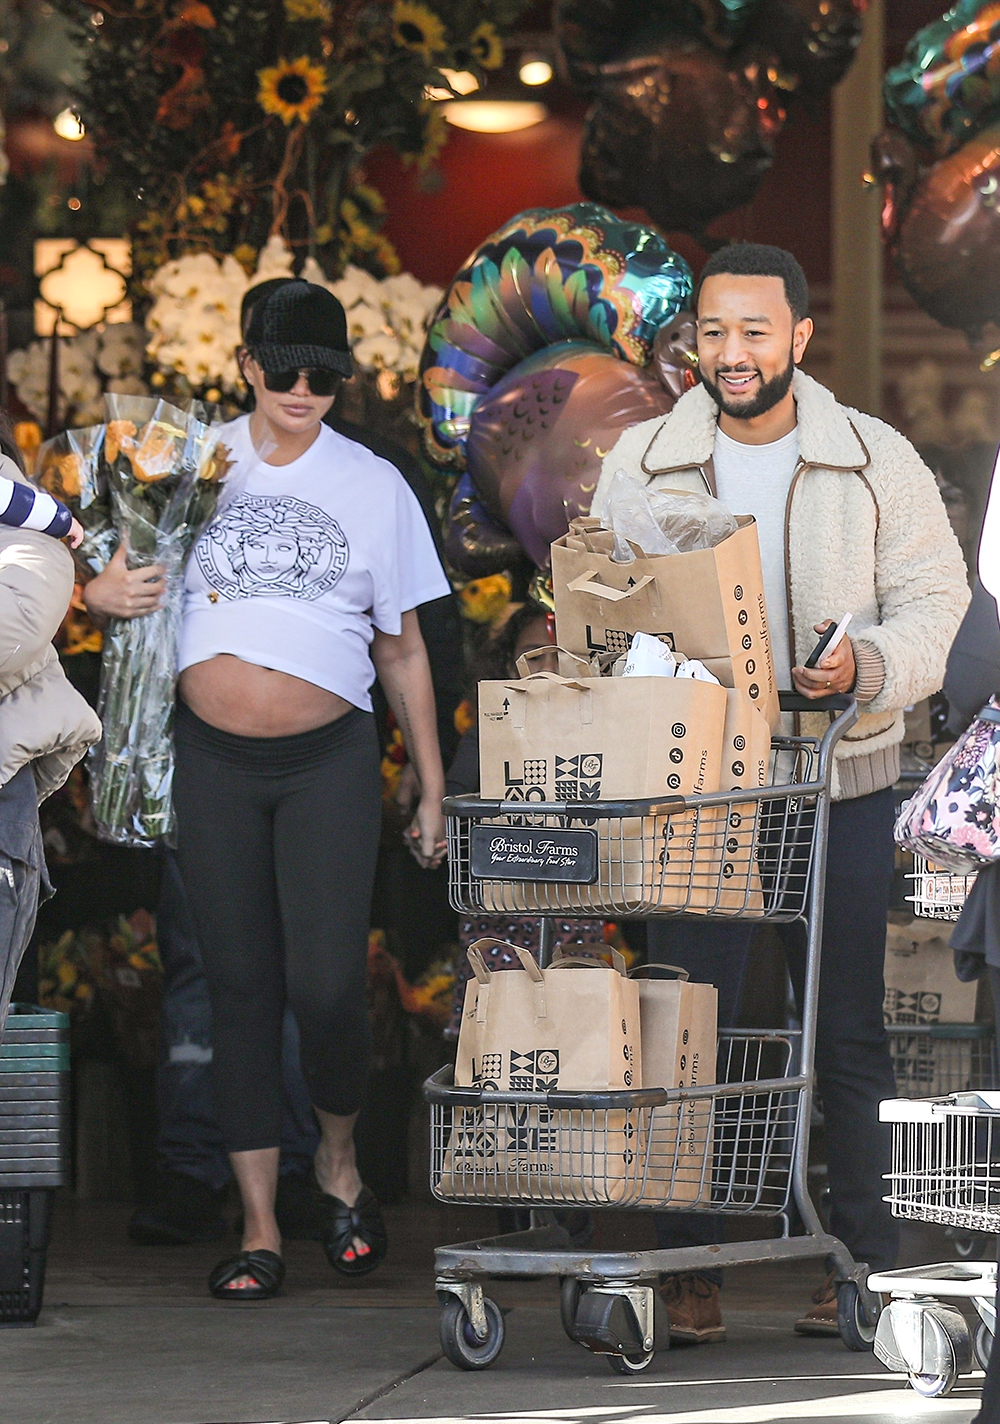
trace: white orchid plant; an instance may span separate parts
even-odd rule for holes
[[[246,290],[262,282],[293,274],[293,254],[281,237],[272,237],[262,250],[251,277],[232,255],[219,260],[206,252],[186,255],[160,266],[148,284],[153,300],[144,328],[131,324],[114,324],[62,341],[60,352],[61,417],[71,414],[74,424],[84,425],[102,420],[102,393],[147,394],[142,376],[146,359],[156,368],[152,383],[162,386],[164,378],[179,376],[210,401],[238,391],[240,376],[234,352],[240,343],[239,313]],[[344,305],[354,358],[362,372],[389,373],[403,383],[415,380],[428,321],[442,298],[441,288],[425,286],[408,273],[380,279],[350,264],[339,281],[330,281],[312,256],[304,264],[301,277],[331,290]],[[49,342],[40,341],[10,355],[7,373],[23,403],[39,421],[44,421],[48,406]]]
[[[148,387],[142,379],[146,335],[142,327],[133,323],[112,323],[102,330],[94,329],[59,341],[59,419],[71,418],[76,425],[89,425],[103,420],[103,392],[110,391],[125,395],[148,394]],[[22,403],[39,422],[45,422],[49,400],[50,339],[43,339],[11,353],[7,365],[7,374]]]

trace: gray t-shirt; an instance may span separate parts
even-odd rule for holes
[[[736,441],[718,428],[714,448],[714,465],[718,498],[735,514],[752,514],[757,522],[768,620],[777,686],[783,691],[791,688],[791,664],[785,568],[785,514],[788,493],[798,460],[798,428],[777,441],[761,445]]]

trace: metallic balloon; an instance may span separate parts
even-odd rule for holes
[[[481,578],[509,569],[525,556],[514,535],[506,528],[497,523],[485,510],[468,472],[460,476],[451,499],[445,536],[445,553],[452,567],[472,578]]]
[[[896,261],[903,283],[920,306],[944,325],[959,328],[972,339],[979,338],[986,323],[1000,322],[1000,124],[993,124],[918,177],[906,207],[897,220]]]
[[[888,71],[883,85],[888,118],[918,144],[932,147],[938,156],[949,154],[995,117],[1000,100],[1000,5],[994,0],[961,0],[943,16],[917,33],[908,44],[901,63]]]
[[[676,399],[651,372],[622,361],[595,344],[573,341],[553,345],[520,363],[496,385],[474,411],[468,441],[468,471],[488,513],[511,529],[528,556],[540,567],[548,567],[551,542],[566,533],[570,519],[588,513],[604,459],[626,427],[668,412]]]
[[[418,410],[429,455],[438,463],[462,467],[470,424],[479,403],[517,362],[554,343],[577,339],[592,343],[624,362],[643,366],[649,362],[656,330],[687,305],[693,288],[690,268],[652,227],[624,221],[595,204],[581,203],[558,209],[535,209],[517,215],[476,250],[451,284],[432,321],[422,357],[418,387]]]
[[[750,34],[753,40],[776,54],[778,62],[776,83],[797,97],[813,101],[820,98],[843,77],[850,65],[860,41],[867,0],[760,0]]]
[[[590,198],[619,207],[638,205],[666,230],[683,230],[699,235],[716,216],[748,203],[773,160],[775,141],[785,119],[783,101],[771,75],[777,76],[776,60],[765,53],[747,50],[726,56],[692,39],[676,36],[627,48],[618,58],[601,65],[598,99],[587,120],[581,158],[580,185]]]
[[[594,88],[598,81],[600,64],[617,57],[623,43],[642,32],[649,36],[652,25],[660,35],[665,28],[703,40],[717,48],[728,49],[741,40],[763,0],[671,0],[666,7],[651,7],[647,0],[555,0],[553,12],[553,32],[569,78],[581,89]]]
[[[662,387],[676,399],[697,384],[697,320],[693,311],[686,311],[678,314],[671,322],[665,323],[658,331],[654,342],[653,367]]]

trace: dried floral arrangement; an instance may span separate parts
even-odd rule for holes
[[[96,143],[100,163],[133,194],[135,290],[168,260],[192,251],[234,256],[250,272],[270,235],[283,234],[298,251],[316,256],[329,276],[338,277],[349,259],[383,276],[395,269],[395,253],[378,231],[382,201],[365,183],[359,166],[373,147],[388,145],[417,162],[429,162],[444,142],[444,119],[426,96],[428,87],[449,87],[441,70],[472,71],[482,80],[503,61],[503,39],[526,4],[523,0],[259,0],[52,0],[86,42],[86,75],[78,99],[81,116]]]

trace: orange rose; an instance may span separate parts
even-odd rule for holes
[[[150,484],[158,482],[168,476],[174,468],[176,460],[176,449],[174,440],[169,432],[152,424],[147,427],[137,447],[127,452],[134,476],[141,483]]]
[[[114,463],[122,449],[127,450],[133,446],[137,430],[133,422],[126,420],[109,421],[106,428],[105,445],[105,453],[108,463]]]
[[[58,457],[56,462],[61,493],[70,498],[78,497],[81,492],[83,477],[83,469],[82,462],[79,456],[72,452],[62,457]]]

